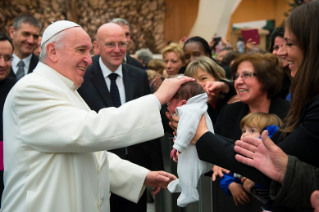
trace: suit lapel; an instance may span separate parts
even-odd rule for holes
[[[100,66],[98,61],[93,64],[92,71],[93,75],[91,79],[92,82],[98,91],[106,105],[108,106],[106,107],[112,107],[113,105],[109,91],[106,85],[106,83]]]
[[[126,102],[130,101],[134,99],[134,75],[130,69],[128,65],[124,64],[122,64],[123,81],[124,83],[125,92]]]
[[[30,73],[34,70],[38,63],[38,56],[37,56],[33,54],[32,55],[32,56],[30,60],[30,65],[29,66],[28,73]]]

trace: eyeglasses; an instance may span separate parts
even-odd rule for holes
[[[103,45],[105,46],[109,49],[115,49],[116,47],[117,45],[119,49],[127,49],[128,45],[128,43],[126,42],[122,42],[116,43],[112,42],[108,42]]]
[[[11,61],[13,58],[11,55],[3,55],[5,56],[0,55],[0,60],[2,58],[7,62]]]
[[[256,76],[257,75],[256,73],[248,72],[243,72],[240,74],[237,73],[233,75],[233,81],[235,81],[240,77],[243,79],[248,79],[252,77],[252,76]]]

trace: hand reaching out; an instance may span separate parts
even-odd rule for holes
[[[268,131],[263,131],[261,139],[251,137],[247,137],[243,138],[243,141],[238,140],[235,144],[234,150],[239,153],[235,157],[238,161],[250,166],[254,167],[263,173],[270,178],[278,182],[282,183],[284,179],[286,173],[288,161],[288,156],[276,145],[272,141],[268,136]]]
[[[172,181],[177,179],[176,176],[171,174],[164,171],[149,171],[145,179],[144,184],[148,186],[164,188],[167,188],[167,185]]]
[[[230,172],[230,171],[219,166],[215,165],[214,166],[212,169],[213,173],[212,177],[212,181],[215,181],[216,179],[217,174],[219,177],[224,177],[224,176],[223,172],[227,174],[231,173]]]
[[[244,205],[247,203],[249,203],[250,199],[246,192],[244,190],[242,185],[235,182],[234,182],[230,184],[228,188],[231,193],[233,197],[233,199],[235,203],[235,205],[241,204]]]

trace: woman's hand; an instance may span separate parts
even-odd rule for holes
[[[244,188],[246,192],[251,193],[251,188],[255,186],[255,183],[251,180],[245,177],[244,176],[241,180],[241,181],[243,184],[243,188]]]
[[[205,90],[209,96],[213,96],[212,97],[221,92],[226,93],[230,92],[229,91],[229,85],[224,82],[218,81],[214,81],[216,82],[207,82],[205,88]]]
[[[201,118],[201,119],[198,126],[197,131],[192,141],[191,140],[191,144],[195,145],[200,137],[208,131],[209,131],[207,127],[206,120],[205,116],[203,115]]]
[[[215,181],[216,179],[217,174],[219,177],[224,177],[223,172],[227,174],[231,173],[230,172],[230,171],[219,166],[215,165],[214,166],[212,169],[213,173],[212,177],[212,181]]]
[[[236,206],[240,203],[240,204],[245,205],[247,203],[249,203],[250,199],[246,192],[244,190],[242,185],[234,182],[230,184],[228,188],[232,195]]]
[[[177,126],[178,128],[179,117],[176,115],[172,116],[169,112],[166,112],[165,114],[169,120],[169,126],[174,130],[174,134],[176,137]]]

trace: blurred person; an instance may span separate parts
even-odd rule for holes
[[[282,69],[284,73],[284,77],[283,79],[281,92],[277,95],[283,99],[291,100],[291,96],[290,98],[288,97],[289,93],[290,93],[291,81],[291,75],[290,70],[288,66],[288,61],[283,58],[279,57],[278,53],[279,49],[283,47],[285,42],[284,36],[284,32],[285,32],[284,28],[277,28],[271,33],[270,38],[270,45],[269,52],[270,52],[278,57],[279,61],[282,66]]]
[[[221,49],[218,54],[217,56],[217,60],[221,63],[222,63],[224,56],[229,53],[233,51],[233,48],[231,47],[228,47]]]
[[[109,22],[117,24],[122,27],[123,31],[125,32],[125,36],[128,43],[128,47],[129,47],[131,43],[131,31],[129,22],[127,20],[120,18],[114,18]],[[137,60],[132,57],[127,53],[126,52],[126,56],[124,58],[124,63],[126,63],[133,66],[143,69],[143,65]],[[130,48],[127,48],[127,49],[128,50]]]
[[[191,62],[197,58],[201,56],[206,56],[210,58],[216,63],[220,66],[219,62],[212,58],[212,57],[209,45],[206,40],[198,36],[196,36],[188,39],[185,43],[183,47],[183,49],[185,57],[186,66]],[[229,67],[221,67],[225,70],[226,74],[226,78],[229,79],[231,78],[231,72]]]
[[[163,72],[165,68],[165,64],[163,60],[158,59],[155,59],[151,60],[148,64],[148,68],[152,70],[155,70],[158,74],[162,76],[163,74]]]
[[[154,78],[158,76],[158,77],[162,77],[161,76],[157,71],[149,69],[147,69],[146,71],[148,78],[149,83],[150,87],[152,83],[153,82]]]
[[[223,66],[227,66],[231,67],[233,63],[235,60],[236,59],[241,55],[241,53],[236,51],[232,51],[230,52],[225,55],[224,56],[221,62],[221,63]]]
[[[147,70],[148,69],[148,65],[149,63],[153,58],[153,53],[147,48],[143,48],[135,52],[135,54],[137,58],[141,63],[143,67],[144,70]]]
[[[27,14],[22,14],[15,18],[13,22],[12,26],[9,27],[9,33],[13,43],[14,47],[13,57],[12,64],[12,71],[10,72],[10,76],[19,80],[20,79],[27,74],[32,72],[38,63],[39,59],[37,55],[33,54],[34,50],[38,44],[38,40],[40,35],[41,25],[39,21],[31,15]]]
[[[162,54],[163,59],[165,64],[165,69],[169,78],[173,77],[179,74],[180,69],[185,66],[185,59],[183,51],[179,44],[173,43],[171,43],[163,49]]]

